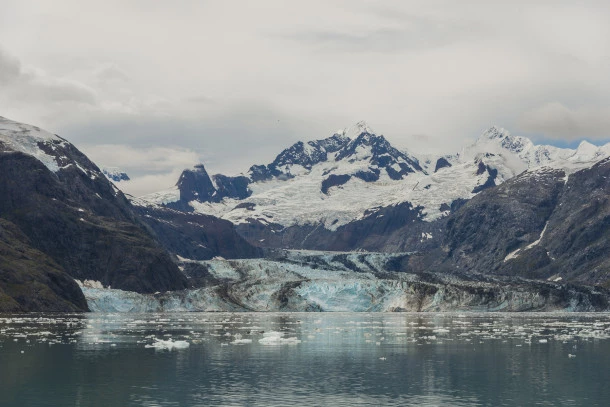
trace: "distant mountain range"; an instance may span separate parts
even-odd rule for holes
[[[366,123],[360,122],[350,128],[340,131],[325,139],[297,143],[282,151],[271,164],[253,165],[247,173],[236,176],[209,175],[202,164],[184,171],[174,188],[142,197],[134,202],[138,205],[170,207],[189,212],[207,214],[228,220],[235,224],[239,232],[254,244],[264,247],[301,249],[305,248],[350,250],[365,249],[384,249],[383,245],[366,243],[365,235],[376,232],[353,226],[371,223],[370,227],[378,229],[380,223],[390,223],[395,227],[403,226],[406,218],[421,239],[410,244],[385,243],[394,249],[420,250],[426,241],[440,235],[436,227],[425,226],[446,217],[482,191],[496,186],[526,171],[535,172],[548,167],[570,174],[585,169],[610,156],[610,144],[598,147],[583,141],[576,150],[534,144],[527,138],[512,135],[504,129],[492,127],[483,133],[475,143],[451,155],[435,157],[418,157],[412,153],[396,149],[381,135],[377,135]],[[359,235],[346,245],[337,243],[353,232]]]
[[[396,148],[363,121],[316,141],[301,141],[280,152],[270,164],[252,165],[247,173],[238,175],[208,174],[203,164],[183,171],[174,188],[138,198],[127,199],[116,186],[128,176],[117,168],[101,170],[66,140],[31,126],[0,118],[0,196],[9,197],[0,201],[0,310],[83,310],[88,307],[75,280],[96,280],[96,285],[154,296],[158,292],[201,288],[201,283],[224,303],[243,309],[238,291],[230,289],[236,280],[210,274],[205,267],[193,277],[191,265],[212,259],[278,258],[284,250],[403,253],[396,257],[370,257],[390,262],[373,268],[381,280],[429,281],[432,274],[444,281],[454,281],[451,276],[459,276],[458,293],[472,292],[485,279],[487,292],[493,292],[493,284],[515,285],[541,297],[520,307],[512,298],[511,309],[567,309],[574,303],[582,310],[608,309],[610,278],[610,144],[599,147],[583,141],[576,150],[539,145],[494,126],[486,131],[471,145],[449,156],[421,156]],[[307,310],[319,309],[297,289],[295,280],[267,274],[274,291],[269,294],[278,310],[285,304],[309,304]],[[319,267],[332,269],[328,255],[317,251],[297,257],[314,269]],[[428,310],[449,309],[454,303],[467,308],[463,300],[436,305],[431,296]],[[354,266],[347,256],[340,267],[359,273],[363,266]],[[503,289],[501,295],[494,295],[494,310],[511,292]],[[249,281],[249,272],[242,275],[239,284],[248,287],[262,282]],[[412,298],[408,305],[393,304],[386,309],[413,309]],[[478,310],[490,293],[467,297],[476,298]],[[261,267],[268,262],[246,263],[239,267]],[[595,286],[585,290],[568,288],[573,284]],[[242,269],[229,262],[232,277]],[[321,288],[326,296],[334,292]]]
[[[102,169],[102,173],[110,180],[114,182],[128,181],[131,179],[130,178],[127,174],[127,173],[116,167],[103,167]]]

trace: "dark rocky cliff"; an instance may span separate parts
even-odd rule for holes
[[[134,212],[130,204],[125,198],[81,152],[66,141],[38,142],[40,150],[55,158],[59,169],[53,172],[34,156],[13,150],[9,144],[0,144],[0,217],[14,224],[27,238],[31,247],[49,257],[67,274],[77,279],[99,280],[103,285],[141,292],[152,292],[186,288],[186,280],[168,254],[154,239]]]
[[[417,252],[409,262],[414,271],[435,271],[502,275],[610,286],[610,160],[606,159],[590,168],[575,172],[567,177],[563,170],[543,168],[517,176],[498,186],[490,186],[469,201],[462,200],[446,207],[448,216],[432,222],[422,222],[420,210],[405,204],[376,209],[362,219],[350,223],[331,231],[321,225],[283,226],[254,221],[238,225],[236,230],[248,240],[269,248],[309,249],[350,251],[359,250],[390,252]]]
[[[32,247],[28,238],[14,224],[0,218],[0,312],[45,311],[67,312],[84,311],[88,310],[85,298],[76,282],[55,262],[48,256]]]
[[[216,218],[212,216],[193,213],[187,213],[160,207],[135,207],[143,220],[154,233],[160,243],[170,252],[185,258],[196,260],[207,260],[217,256],[228,258],[248,258],[261,257],[263,253],[262,249],[254,246],[249,243],[235,231],[233,224],[228,221]]]
[[[610,160],[606,159],[589,168],[571,174],[567,180],[564,172],[550,170],[523,174],[499,186],[485,191],[467,203],[449,219],[445,244],[451,260],[464,269],[478,272],[572,281],[589,284],[610,285]]]

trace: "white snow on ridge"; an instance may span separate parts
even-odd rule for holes
[[[67,142],[61,138],[51,133],[37,127],[13,121],[0,116],[0,143],[4,144],[11,150],[20,152],[34,157],[44,164],[50,171],[57,172],[60,168],[55,157],[46,153],[39,147],[39,143],[47,144],[52,150],[57,145],[62,145]]]
[[[527,169],[531,170],[541,167],[549,167],[563,170],[570,173],[589,167],[604,158],[610,156],[610,143],[600,146],[594,145],[587,141],[582,141],[576,150],[567,148],[563,148],[547,145],[536,145],[528,138],[512,135],[505,129],[494,126],[482,133],[475,144],[462,150],[461,157],[467,157],[477,153],[492,153],[501,155],[506,159],[512,161],[509,166],[517,171],[517,174]]]
[[[364,121],[360,121],[352,126],[338,131],[334,133],[344,137],[347,137],[353,140],[361,134],[363,133],[376,134],[374,130]]]
[[[141,206],[145,206],[153,204],[161,205],[179,201],[180,199],[180,192],[177,186],[174,186],[165,190],[145,195],[134,199],[132,202],[137,205]]]
[[[353,176],[347,183],[330,188],[326,195],[321,190],[322,181],[330,175],[352,174],[370,169],[371,147],[360,145],[350,160],[335,161],[333,156],[327,161],[316,164],[308,171],[290,171],[295,177],[287,180],[275,179],[250,184],[252,195],[244,200],[226,199],[219,203],[190,202],[196,211],[226,219],[236,224],[249,222],[252,218],[265,223],[275,223],[283,226],[317,224],[321,222],[326,229],[334,230],[341,226],[364,217],[376,208],[385,207],[410,202],[414,207],[423,206],[423,220],[431,221],[445,215],[444,204],[449,205],[458,198],[469,199],[476,195],[473,191],[476,187],[484,184],[490,177],[489,170],[477,174],[480,162],[490,169],[498,171],[493,184],[499,184],[527,170],[532,171],[546,167],[561,169],[569,173],[588,167],[610,155],[610,144],[600,147],[584,142],[575,150],[542,145],[535,145],[527,138],[512,135],[503,129],[494,126],[483,133],[475,143],[454,156],[445,156],[452,166],[434,171],[437,157],[419,161],[428,173],[417,172],[408,174],[399,180],[392,180],[383,168],[376,182],[366,182]],[[374,134],[372,128],[362,122],[338,134],[353,137],[363,132]],[[247,207],[235,208],[239,204],[246,202],[255,205]]]
[[[354,177],[344,185],[330,188],[328,194],[324,194],[321,190],[322,181],[330,174],[350,174],[368,170],[368,161],[362,160],[324,162],[314,166],[308,174],[287,180],[272,179],[268,181],[251,184],[252,196],[244,200],[225,199],[220,203],[210,203],[190,202],[196,211],[224,218],[236,224],[247,222],[249,217],[272,223],[277,223],[285,226],[315,224],[322,220],[325,228],[333,230],[354,220],[363,218],[366,212],[372,208],[389,206],[409,202],[414,206],[424,206],[425,219],[432,220],[442,216],[443,212],[440,207],[444,203],[450,203],[457,198],[472,198],[472,190],[487,179],[488,173],[476,176],[476,166],[470,163],[458,162],[454,166],[429,175],[419,172],[409,174],[402,180],[392,180],[385,171],[381,171],[379,181],[367,182]],[[254,209],[234,208],[243,202],[254,203]]]

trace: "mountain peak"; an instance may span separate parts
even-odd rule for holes
[[[359,121],[353,125],[337,132],[340,135],[348,138],[353,139],[359,136],[364,133],[374,135],[375,131],[368,125],[366,121]]]
[[[374,134],[374,130],[370,127],[366,121],[363,120],[358,122],[354,125],[352,127],[359,130],[361,132],[365,132],[369,133]]]
[[[413,157],[406,153],[396,149],[390,143],[383,135],[376,135],[372,129],[364,122],[359,122],[350,128],[350,132],[357,135],[342,148],[335,157],[335,161],[347,160],[351,162],[358,161],[368,161],[373,167],[386,169],[389,175],[393,179],[400,179],[409,173],[423,170],[419,164],[418,158]]]
[[[318,140],[313,143],[317,143],[327,151],[325,152],[331,153],[335,152],[342,148],[350,142],[350,138],[341,133],[336,133],[332,136],[321,140]]]
[[[511,136],[509,131],[499,126],[494,125],[489,128],[483,132],[479,138],[479,140],[492,140],[503,139]]]
[[[586,140],[581,141],[581,142],[577,148],[577,151],[588,151],[597,150],[598,148],[597,146],[593,144]]]
[[[503,128],[494,125],[482,133],[477,140],[475,144],[483,145],[496,144],[506,150],[516,153],[520,153],[534,146],[531,140],[525,137],[511,135],[510,132]]]
[[[593,159],[598,156],[603,154],[599,147],[585,140],[583,140],[578,146],[572,157],[570,157],[570,161],[588,161]]]
[[[191,169],[184,170],[181,175],[176,185],[180,192],[180,200],[184,202],[189,202],[198,199],[202,201],[210,201],[216,191],[211,179],[206,170],[203,164],[197,164]]]
[[[0,116],[0,150],[17,151],[34,157],[40,161],[49,169],[56,173],[60,168],[64,158],[60,150],[68,144],[65,140],[58,136],[34,126],[10,120]]]
[[[319,142],[310,141],[306,143],[299,141],[290,147],[284,150],[279,154],[271,165],[276,168],[284,168],[287,166],[298,165],[310,169],[312,165],[314,165],[319,162],[326,160],[326,152]]]

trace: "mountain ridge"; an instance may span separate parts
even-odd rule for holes
[[[516,301],[510,308],[519,309],[520,298],[511,298],[510,290],[499,291],[493,286],[504,280],[538,297],[537,305],[568,307],[576,300],[586,309],[606,309],[610,295],[603,287],[610,287],[610,198],[610,145],[599,147],[584,142],[575,150],[538,145],[498,127],[489,128],[476,142],[455,154],[424,160],[397,149],[363,122],[326,138],[293,144],[263,168],[270,172],[270,177],[256,181],[249,175],[210,175],[202,164],[183,172],[174,189],[157,195],[151,200],[124,196],[97,166],[65,139],[31,126],[0,118],[0,196],[9,198],[0,201],[0,309],[9,311],[62,310],[86,311],[87,305],[75,280],[93,280],[96,286],[148,294],[154,303],[158,291],[181,291],[187,297],[204,284],[206,292],[224,299],[235,283],[210,276],[197,262],[264,258],[261,262],[240,260],[245,267],[279,266],[264,259],[287,255],[284,249],[329,250],[354,255],[321,254],[318,260],[306,253],[299,262],[312,261],[312,268],[337,261],[358,275],[360,266],[354,268],[354,260],[369,268],[363,252],[397,253],[390,265],[392,276],[382,271],[378,277],[392,281],[405,278],[415,283],[413,295],[423,295],[417,288],[432,278],[451,282],[446,288],[465,295],[479,304]],[[308,290],[300,291],[290,277],[273,297],[308,305]],[[341,286],[357,287],[356,297],[369,295],[360,282],[340,282]],[[326,287],[324,270],[320,270],[315,288]],[[489,292],[477,292],[481,279],[489,279]],[[597,286],[582,290],[569,284]],[[254,280],[248,277],[242,282],[249,288]],[[487,294],[496,296],[496,300],[486,303]],[[442,306],[453,306],[450,296]],[[226,261],[230,268],[237,265],[233,260]]]
[[[127,199],[84,154],[66,140],[36,127],[1,118],[0,123],[0,195],[0,219],[10,226],[6,241],[7,249],[0,252],[0,262],[3,266],[0,288],[6,293],[11,293],[24,311],[68,309],[66,303],[71,303],[75,309],[86,310],[82,302],[82,292],[73,279],[101,281],[103,285],[146,293],[186,288],[187,281],[172,260],[169,253],[163,249],[135,212]],[[29,290],[16,292],[10,288],[25,275],[23,271],[31,268]],[[46,302],[36,302],[31,297],[45,291]],[[40,270],[33,269],[28,259],[40,259]],[[15,250],[30,254],[24,257],[12,256]],[[45,259],[50,259],[53,265],[45,266]]]
[[[248,173],[231,177],[219,174],[209,176],[211,185],[220,179],[224,189],[214,187],[212,192],[205,191],[197,196],[178,185],[170,190],[141,197],[141,201],[177,207],[226,219],[238,225],[254,221],[278,224],[284,227],[321,224],[330,230],[365,217],[373,209],[407,202],[423,208],[422,219],[432,221],[448,214],[453,202],[462,199],[469,199],[487,188],[498,185],[530,168],[549,166],[572,172],[591,165],[610,154],[610,144],[599,147],[574,150],[536,144],[524,137],[512,135],[506,130],[494,125],[483,132],[475,142],[455,154],[420,160],[417,156],[394,148],[382,135],[377,135],[365,121],[340,131],[327,138],[306,142],[299,141],[281,152],[271,164],[252,166]],[[332,142],[332,153],[320,146],[325,142]],[[298,199],[304,199],[308,204],[299,206]]]

